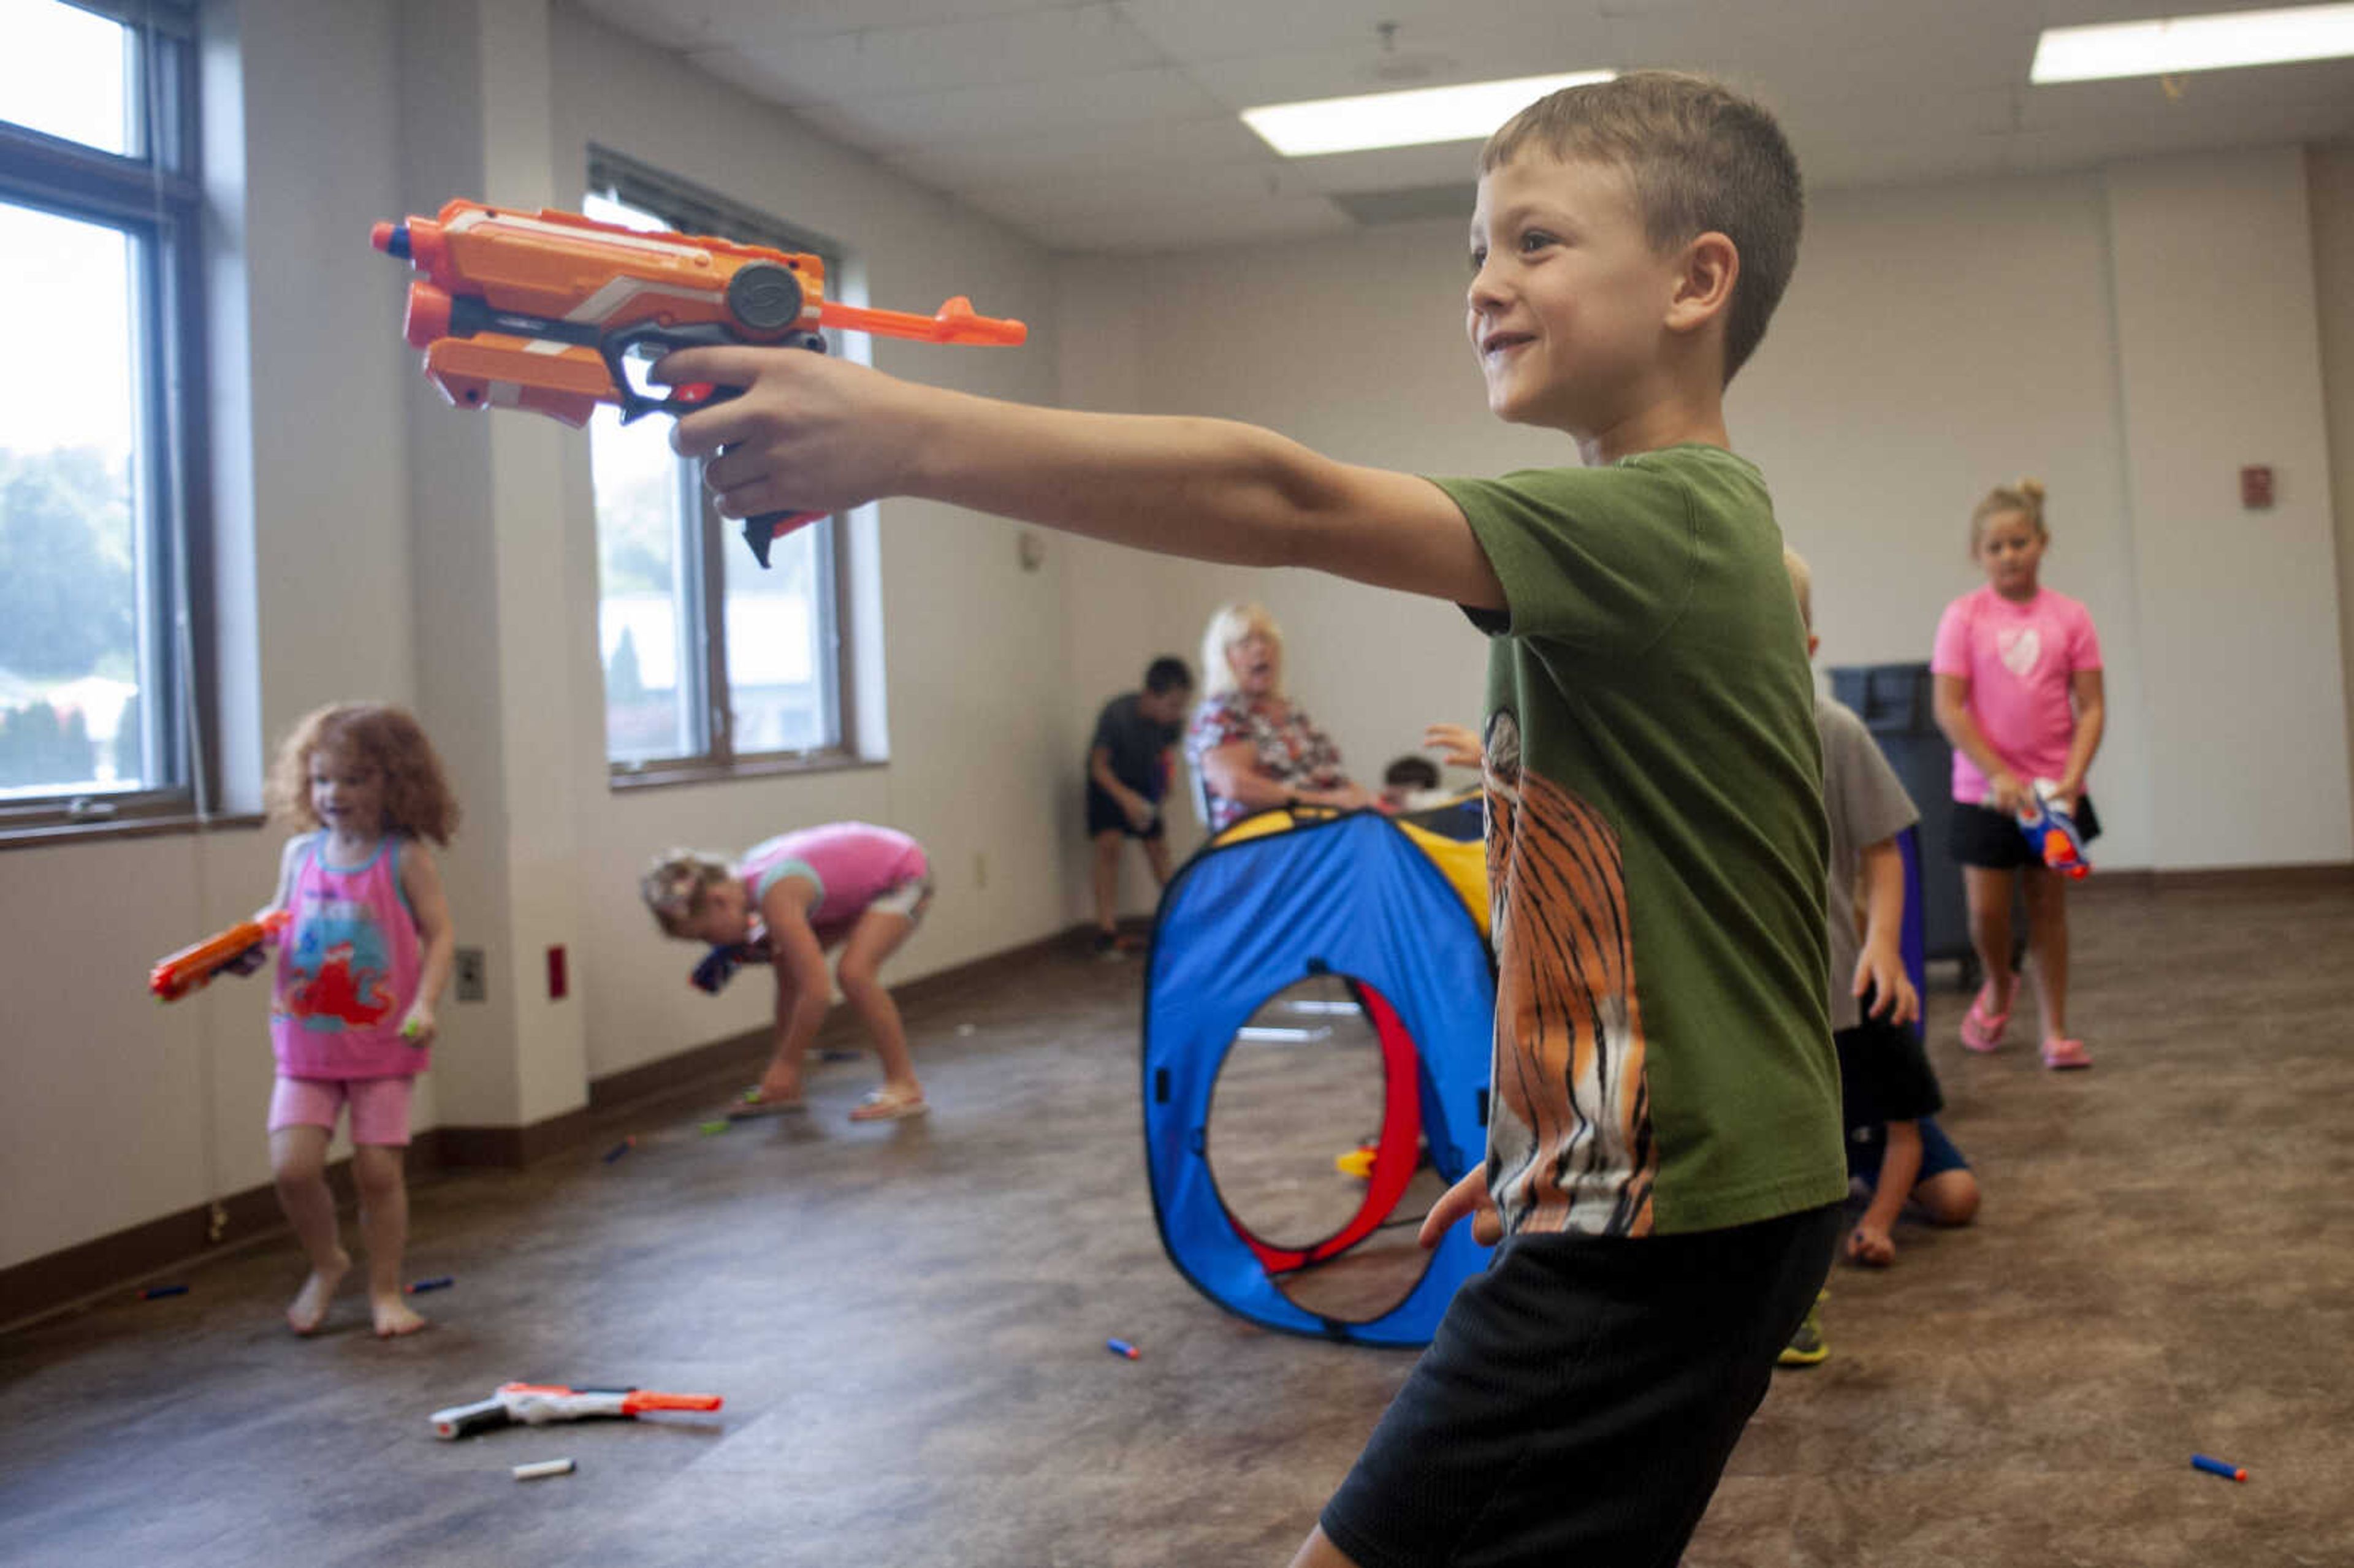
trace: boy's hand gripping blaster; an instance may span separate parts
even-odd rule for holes
[[[205,987],[213,978],[284,931],[292,917],[286,910],[272,910],[255,920],[246,921],[163,959],[151,968],[148,987],[159,1001],[174,1001]]]
[[[2080,832],[2071,813],[2059,803],[2059,789],[2052,779],[2036,779],[2028,804],[2021,807],[2016,815],[2023,834],[2047,867],[2074,881],[2085,878],[2093,869],[2084,856]]]
[[[657,1393],[634,1389],[573,1389],[558,1386],[510,1383],[501,1385],[491,1397],[480,1402],[437,1411],[429,1417],[437,1438],[453,1440],[515,1424],[535,1425],[592,1418],[632,1418],[650,1411],[716,1411],[724,1403],[719,1395]]]
[[[649,413],[681,414],[742,390],[689,384],[658,397],[637,390],[625,371],[627,357],[711,344],[790,346],[824,352],[823,326],[935,343],[1019,345],[1027,338],[1024,323],[980,316],[965,297],[951,298],[933,316],[849,306],[826,300],[822,258],[677,232],[647,233],[556,210],[528,212],[461,199],[446,204],[436,217],[374,225],[373,245],[428,275],[410,286],[405,328],[407,342],[423,351],[426,375],[455,406],[525,408],[580,427],[599,401],[618,406],[625,423]],[[773,540],[822,514],[773,514],[746,520],[744,536],[763,568]]]

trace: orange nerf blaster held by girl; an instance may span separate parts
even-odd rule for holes
[[[1018,345],[1027,338],[1024,323],[978,316],[967,298],[951,298],[932,316],[843,305],[825,299],[822,259],[708,237],[643,232],[556,210],[521,211],[461,199],[447,203],[437,217],[374,225],[373,245],[427,274],[409,288],[406,341],[425,352],[425,374],[455,406],[525,408],[579,427],[600,401],[617,406],[625,423],[649,413],[682,413],[737,390],[687,385],[657,396],[639,390],[624,369],[628,356],[716,344],[796,346],[823,352],[822,326],[936,343]],[[774,538],[820,514],[777,514],[747,520],[744,536],[764,567]]]
[[[281,909],[269,911],[258,919],[246,921],[159,960],[151,970],[148,982],[152,993],[161,1001],[175,1001],[207,985],[216,975],[283,932],[292,917],[290,912]]]

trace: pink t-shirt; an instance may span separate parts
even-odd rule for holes
[[[1933,673],[1962,677],[1968,682],[1967,708],[1988,742],[2023,783],[2063,775],[2076,723],[2071,695],[2073,673],[2103,667],[2097,632],[2083,603],[2046,588],[2023,602],[2008,599],[1988,585],[1950,603],[1938,625],[1932,660]],[[1984,804],[1989,781],[1958,748],[1954,757],[1953,798],[1963,804]]]
[[[752,847],[737,867],[756,911],[767,892],[785,875],[800,875],[815,884],[820,895],[808,912],[811,927],[822,938],[846,929],[880,895],[928,877],[928,862],[923,848],[908,835],[887,828],[853,821],[827,824],[779,835]]]
[[[422,948],[414,916],[398,879],[402,837],[387,833],[364,863],[350,868],[331,867],[324,862],[324,832],[302,843],[287,906],[293,917],[281,947],[270,1018],[272,1041],[281,1073],[291,1077],[342,1079],[412,1075],[427,1069],[429,1053],[404,1041],[398,1032],[419,990]]]

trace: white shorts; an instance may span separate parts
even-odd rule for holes
[[[880,894],[866,906],[866,912],[880,912],[904,916],[913,925],[920,921],[921,914],[934,890],[928,876],[901,884]]]

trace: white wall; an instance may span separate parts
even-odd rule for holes
[[[2324,393],[2330,454],[2340,643],[2350,757],[2354,757],[2354,286],[2348,281],[2354,279],[2354,146],[2309,151],[2307,159]]]
[[[2111,721],[2092,785],[2105,821],[2102,864],[2150,864],[2149,783],[2105,222],[2096,175],[1829,195],[1813,203],[1797,274],[1759,354],[1734,383],[1727,413],[1735,446],[1764,466],[1787,536],[1813,567],[1820,666],[1925,661],[1942,607],[1984,581],[1968,558],[1967,517],[1988,488],[2031,474],[2045,480],[2053,542],[2043,580],[2087,603],[2103,640]]]
[[[2110,172],[1827,195],[1814,202],[1798,274],[1766,341],[1728,400],[1734,443],[1766,469],[1787,535],[1814,564],[1824,664],[1925,660],[1941,607],[1978,582],[1967,554],[1967,514],[1988,487],[2031,472],[2047,480],[2054,539],[2046,580],[2088,602],[2104,636],[2112,722],[2094,782],[2107,829],[2099,860],[2114,869],[2340,862],[2354,856],[2330,486],[2319,432],[2335,418],[2344,471],[2349,393],[2325,409],[2314,346],[2320,319],[2344,325],[2353,294],[2342,154],[2315,179],[2338,204],[2309,236],[2300,154],[2293,150],[2158,162]],[[1463,238],[1446,221],[1278,247],[1066,266],[1066,371],[1151,412],[1212,412],[1266,423],[1336,456],[1443,474],[1575,460],[1558,439],[1499,426],[1486,415],[1459,327]],[[1429,717],[1468,714],[1479,697],[1480,646],[1451,610],[1309,576],[1171,565],[1160,569],[1162,635],[1190,630],[1225,595],[1264,598],[1286,626],[1293,692],[1335,735],[1354,768],[1370,775]],[[1126,626],[1074,624],[1074,666],[1117,665],[1139,651]],[[2240,463],[2277,466],[2283,503],[2270,514],[2240,514],[2232,486]],[[2340,348],[2335,387],[2354,386],[2354,354]]]
[[[2168,867],[2347,859],[2353,854],[2329,472],[2303,155],[2289,150],[2137,163],[2109,170],[2107,181],[2126,432],[2158,863]],[[2271,465],[2276,499],[2270,510],[2243,511],[2237,478],[2243,464]]]

